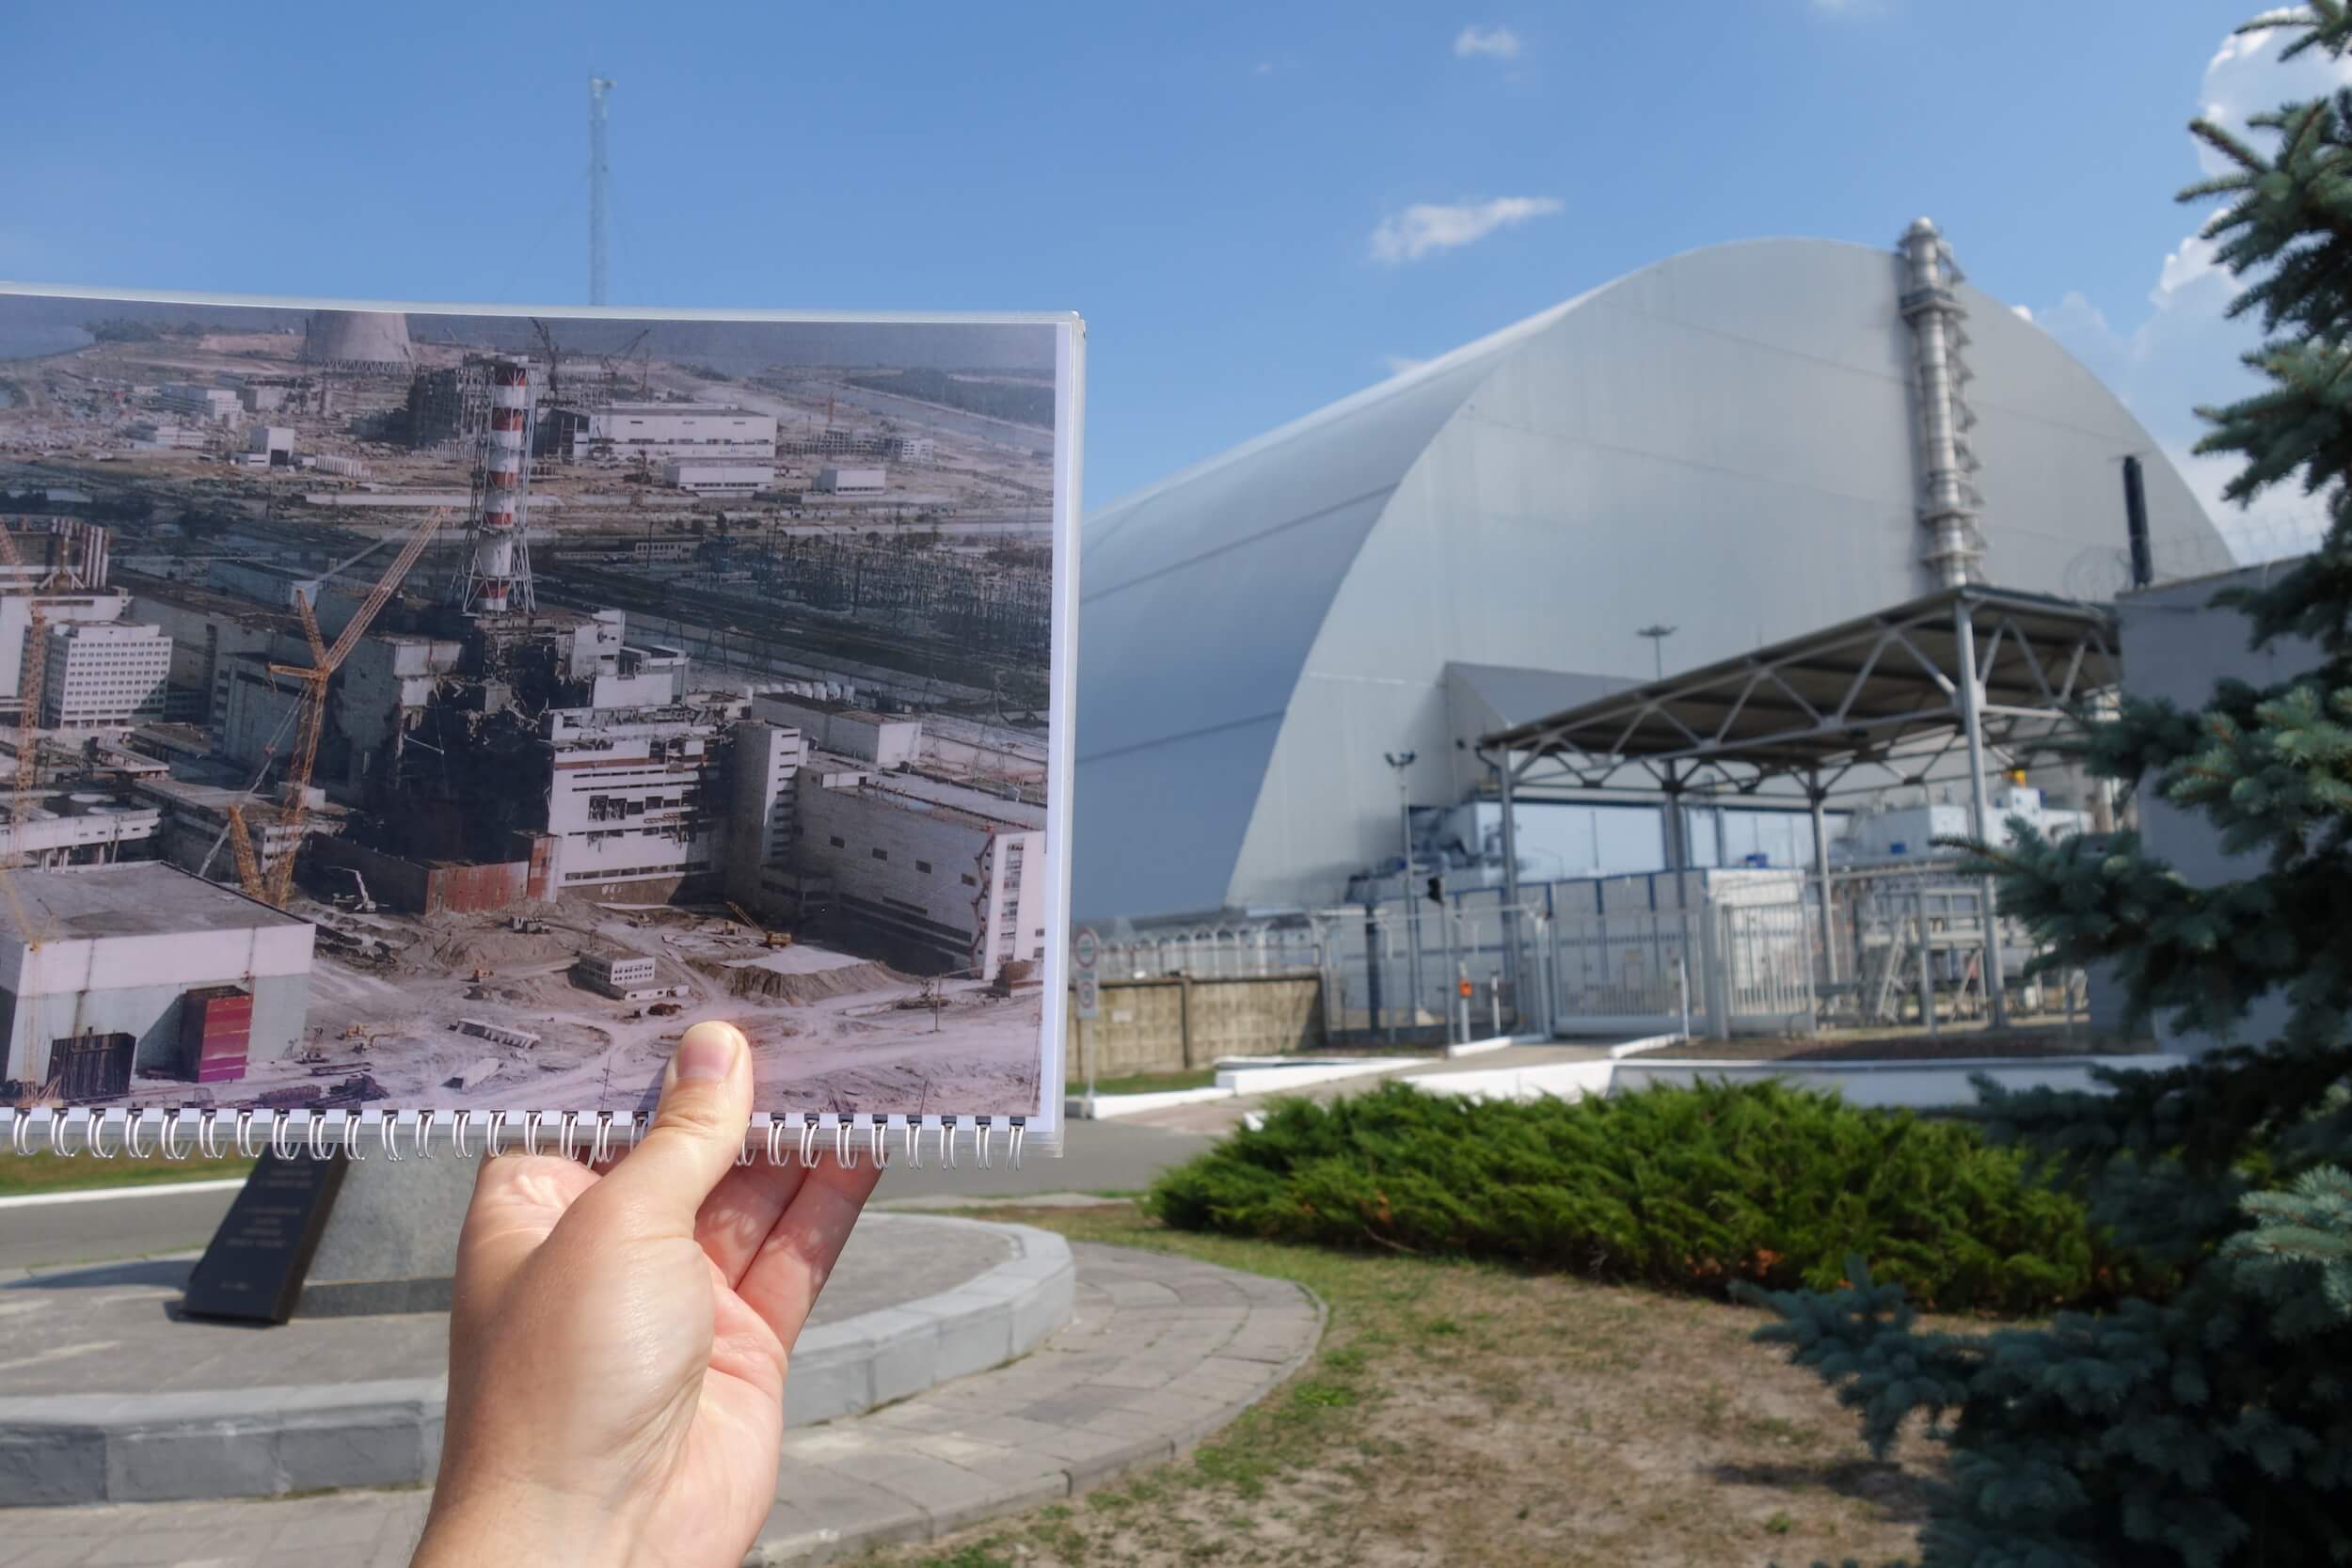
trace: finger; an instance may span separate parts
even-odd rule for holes
[[[869,1162],[847,1170],[829,1156],[808,1170],[792,1200],[737,1284],[737,1293],[767,1322],[784,1344],[790,1346],[803,1327],[881,1174]]]
[[[667,1069],[656,1115],[643,1138],[582,1202],[626,1214],[626,1223],[638,1231],[691,1237],[698,1211],[739,1158],[751,1114],[752,1076],[748,1041],[735,1025],[713,1021],[690,1027]]]
[[[772,1166],[763,1159],[755,1164],[731,1168],[703,1205],[696,1218],[696,1239],[729,1287],[739,1281],[775,1225],[800,1190],[806,1169],[795,1162]]]

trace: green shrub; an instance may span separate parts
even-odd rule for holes
[[[1243,1130],[1157,1180],[1149,1203],[1172,1227],[1283,1241],[1502,1259],[1602,1278],[1720,1292],[1735,1280],[1778,1289],[1839,1287],[1850,1257],[1865,1259],[1876,1278],[1901,1281],[1914,1301],[1948,1310],[2036,1311],[2085,1298],[2105,1284],[2100,1255],[2079,1203],[2025,1177],[2020,1154],[1985,1146],[1972,1126],[1851,1106],[1838,1099],[1764,1084],[1654,1088],[1617,1099],[1479,1102],[1425,1094],[1399,1083],[1327,1104],[1279,1101],[1259,1131]]]

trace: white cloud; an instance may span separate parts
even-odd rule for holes
[[[1385,354],[1380,356],[1383,365],[1390,375],[1401,375],[1421,368],[1432,361],[1426,359],[1393,354]]]
[[[2325,96],[2352,82],[2352,58],[2338,58],[2322,50],[2308,50],[2291,62],[2281,62],[2277,55],[2296,35],[2270,29],[2225,38],[2207,65],[2201,88],[2203,117],[2243,136],[2249,116],[2285,103]],[[2206,174],[2218,174],[2233,166],[2201,142],[2198,146],[2200,163]]]
[[[2011,306],[2010,309],[2021,319],[2029,323],[2035,320],[2032,309],[2027,306],[2020,304]]]
[[[2153,434],[2240,561],[2266,560],[2310,548],[2325,529],[2324,507],[2290,484],[2271,488],[2246,509],[2222,499],[2222,490],[2243,466],[2233,455],[2195,456],[2190,450],[2207,430],[2194,407],[2227,404],[2257,391],[2263,384],[2240,360],[2260,340],[2256,322],[2225,314],[2240,284],[2217,260],[2215,243],[2192,231],[2163,256],[2137,321],[2114,323],[2082,293],[2074,290],[2031,318],[2106,382]],[[2245,135],[2251,115],[2352,85],[2352,62],[2313,52],[2283,64],[2277,55],[2291,35],[2273,30],[2224,39],[2208,63],[2196,102],[2205,118]],[[2167,576],[2221,569],[2229,562],[2210,559],[2211,546],[2158,539],[2156,566]],[[2201,173],[2212,176],[2230,166],[2201,142],[2195,151]],[[2247,136],[2256,148],[2269,145],[2266,134]]]
[[[2160,311],[2201,308],[2217,316],[2235,292],[2231,277],[2216,261],[2217,242],[2193,233],[2167,255],[2160,269],[2158,280],[2148,298]]]
[[[2079,290],[2067,292],[2057,306],[2033,318],[2051,335],[2061,338],[2081,337],[2105,342],[2112,341],[2114,336],[2104,314]]]
[[[1276,68],[1272,62],[1267,60],[1261,60],[1254,66],[1254,73],[1260,75],[1267,75],[1273,73]]]
[[[1454,54],[1460,58],[1489,56],[1500,59],[1516,58],[1522,47],[1520,39],[1507,27],[1471,24],[1464,27],[1454,41]]]
[[[1470,245],[1503,228],[1513,227],[1534,218],[1562,213],[1565,204],[1553,198],[1513,197],[1456,204],[1415,204],[1382,220],[1370,238],[1372,259],[1391,265],[1417,261],[1431,253]]]

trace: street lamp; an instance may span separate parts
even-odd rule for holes
[[[1664,640],[1674,634],[1679,628],[1662,624],[1655,624],[1636,630],[1638,635],[1652,641],[1654,653],[1654,676],[1662,680],[1662,645]]]
[[[1386,762],[1395,772],[1399,790],[1404,858],[1400,907],[1406,927],[1408,946],[1408,1025],[1417,1028],[1421,995],[1421,959],[1417,905],[1413,890],[1414,848],[1410,818],[1408,770],[1418,755],[1414,751],[1384,752]]]

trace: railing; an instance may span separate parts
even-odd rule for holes
[[[1337,908],[1272,922],[1214,923],[1105,943],[1097,970],[1106,978],[1319,976],[1327,1036],[1337,1041],[1468,1039],[1500,1034],[1806,1034],[1824,1024],[1873,1027],[1984,1012],[1982,885],[1945,867],[1835,873],[1824,923],[1820,884],[1810,878],[1770,899],[1683,909],[1561,910],[1539,891],[1514,911],[1490,893],[1435,903]],[[2082,974],[2018,987],[2026,939],[2013,923],[2002,925],[2013,1000],[2026,1011],[2072,1015],[2085,1007]]]

